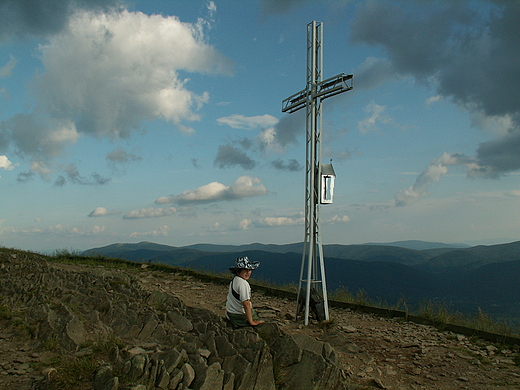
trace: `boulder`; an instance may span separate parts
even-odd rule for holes
[[[190,320],[189,320],[178,312],[176,311],[168,311],[167,315],[172,324],[178,329],[182,331],[188,332],[192,330],[193,330],[193,325]]]

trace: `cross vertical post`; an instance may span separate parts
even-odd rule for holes
[[[322,101],[329,97],[351,90],[353,77],[343,73],[322,81],[322,70],[323,60],[322,55],[323,23],[314,21],[307,25],[307,81],[305,89],[282,101],[282,112],[292,113],[306,107],[306,154],[305,207],[305,222],[304,243],[300,273],[296,314],[298,319],[300,304],[305,293],[305,301],[304,323],[308,326],[311,301],[311,295],[319,291],[321,285],[321,294],[323,301],[323,319],[328,320],[329,316],[322,243],[320,233],[320,202],[322,166],[321,162],[322,110]],[[301,286],[305,283],[305,292]]]

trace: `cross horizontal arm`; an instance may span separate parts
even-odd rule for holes
[[[307,100],[308,92],[307,88],[299,92],[282,101],[282,112],[287,112],[292,113],[306,106]]]
[[[352,83],[353,75],[348,75],[343,73],[323,81],[318,84],[318,90],[315,95],[316,98],[320,97],[322,101],[323,100],[329,97],[334,96],[340,93],[348,91],[353,89]]]
[[[307,87],[306,89],[302,90],[282,101],[282,112],[287,112],[292,113],[306,106],[309,99],[314,99],[319,98],[323,100],[327,98],[353,89],[352,83],[353,75],[348,75],[343,73],[336,76],[332,77],[317,84],[316,93],[308,93],[313,88]]]

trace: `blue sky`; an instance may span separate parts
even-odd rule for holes
[[[177,246],[199,243],[243,244],[255,242],[282,244],[303,241],[305,128],[303,112],[281,114],[281,101],[305,87],[306,27],[313,19],[324,23],[324,79],[340,73],[354,74],[354,90],[324,101],[322,154],[324,163],[332,159],[337,176],[334,203],[322,207],[322,242],[346,244],[406,240],[440,241],[449,243],[488,244],[519,240],[520,222],[520,25],[519,1],[494,1],[260,0],[256,1],[204,0],[160,1],[0,0],[0,245],[30,250],[85,249],[121,242],[150,241]]]

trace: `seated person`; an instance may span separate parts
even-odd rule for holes
[[[250,262],[248,257],[240,257],[236,259],[235,266],[228,268],[235,276],[231,282],[229,288],[226,305],[226,315],[235,327],[251,326],[255,326],[263,322],[259,320],[257,313],[253,308],[251,302],[251,289],[247,280],[250,278],[252,271],[259,266],[259,262]]]

